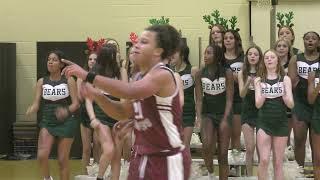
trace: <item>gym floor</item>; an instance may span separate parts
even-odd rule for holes
[[[18,161],[0,160],[0,180],[34,180],[41,179],[38,163],[36,160],[20,160]],[[81,170],[81,160],[70,160],[70,164],[71,180],[75,176],[80,174]],[[51,174],[54,180],[59,179],[58,164],[57,160],[50,160],[49,163]]]

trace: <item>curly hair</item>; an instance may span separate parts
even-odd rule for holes
[[[54,54],[57,55],[58,58],[61,63],[63,62],[60,60],[65,59],[66,59],[66,56],[64,52],[60,50],[56,49],[54,50],[52,50],[47,53],[46,60],[48,60],[48,59],[50,55],[50,54]],[[63,63],[65,65],[59,70],[63,71],[61,70],[67,65]],[[48,70],[47,70],[46,74],[48,74],[46,75],[50,74]]]
[[[161,58],[164,59],[168,58],[174,54],[178,49],[181,37],[179,33],[173,26],[169,25],[152,25],[145,29],[147,31],[155,32],[156,34],[156,41],[157,47],[164,49],[161,55]]]

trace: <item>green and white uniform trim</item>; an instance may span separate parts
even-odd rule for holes
[[[58,120],[56,117],[55,112],[58,107],[67,107],[71,104],[71,100],[67,80],[63,75],[59,81],[51,81],[48,77],[44,77],[43,80],[42,90],[41,109],[42,114],[40,124],[39,124],[41,128],[46,128],[51,135],[56,137],[73,138],[75,133],[76,128],[78,127],[79,123],[72,115],[63,120]]]
[[[234,89],[233,106],[233,113],[236,114],[241,114],[241,108],[242,100],[239,93],[239,86],[237,82],[234,82]],[[241,55],[235,59],[225,59],[227,66],[228,64],[233,73],[234,72],[238,74],[241,70],[243,65],[244,60],[244,56],[242,55]]]
[[[314,131],[316,134],[320,134],[320,92],[318,92],[318,95],[315,102],[313,106],[313,115],[311,121],[311,127]],[[316,72],[315,83],[315,88],[317,85],[320,81],[320,72],[318,69]]]
[[[294,90],[293,89],[294,94],[294,98],[295,106],[291,113],[295,114],[298,118],[298,119],[303,121],[309,124],[310,121],[312,117],[313,112],[313,107],[309,104],[307,99],[308,85],[308,74],[313,71],[319,69],[319,58],[313,61],[310,61],[306,59],[304,53],[302,53],[297,55],[297,71],[299,78],[299,82]]]
[[[289,132],[287,114],[286,115],[287,108],[282,98],[285,92],[284,88],[283,77],[279,77],[279,78],[271,80],[267,79],[266,82],[261,82],[262,95],[266,97],[265,101],[261,108],[259,109],[258,113],[257,130],[260,129],[264,130],[268,135],[275,136],[287,136]]]
[[[223,117],[225,111],[226,103],[226,69],[225,67],[221,67],[222,72],[217,76],[212,78],[210,78],[208,68],[206,67],[202,70],[201,75],[201,81],[202,85],[203,93],[202,112],[203,116],[209,117],[212,121],[215,127],[219,127],[219,125]],[[231,125],[231,118],[229,118],[229,125]]]
[[[251,126],[251,127],[255,127],[258,116],[258,110],[255,105],[255,91],[253,83],[250,83],[249,87],[248,88],[246,96],[244,97],[242,101],[241,120],[241,124],[247,124]],[[255,78],[256,74],[256,73],[252,73],[248,75]]]

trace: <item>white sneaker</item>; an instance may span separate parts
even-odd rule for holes
[[[195,145],[202,145],[201,140],[200,142],[200,138],[196,133],[192,133],[190,144]]]
[[[44,177],[44,180],[52,180],[54,179],[50,176],[51,177],[47,178]]]
[[[208,171],[208,180],[215,180],[215,177],[214,173],[209,173]]]
[[[87,166],[87,171],[89,176],[97,176],[98,174],[99,168],[99,164],[97,163],[93,163],[93,165],[89,166]]]
[[[285,153],[287,160],[292,161],[296,160],[295,159],[294,150],[292,146],[288,146],[285,150]]]
[[[107,180],[111,180],[112,178],[112,174],[111,169],[110,171],[106,177],[104,178]]]
[[[238,177],[237,172],[235,167],[231,167],[229,171],[229,176],[234,177]]]

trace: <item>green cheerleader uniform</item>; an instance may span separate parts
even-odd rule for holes
[[[293,47],[292,50],[293,54],[296,55],[300,53],[301,51],[297,48]]]
[[[313,109],[313,115],[311,121],[311,127],[314,131],[316,134],[320,134],[320,96],[320,92],[318,92],[318,95],[314,104]],[[318,70],[316,71],[315,86],[320,82],[320,70]]]
[[[294,92],[294,96],[295,106],[293,109],[292,113],[296,115],[298,118],[298,120],[301,120],[309,124],[312,117],[313,112],[313,107],[309,104],[307,99],[308,85],[308,74],[313,71],[317,70],[319,67],[319,62],[318,64],[319,59],[317,59],[313,61],[309,61],[305,58],[304,53],[302,53],[297,55],[297,70],[299,78],[299,82],[293,92]]]
[[[206,67],[202,70],[201,75],[201,81],[203,92],[202,113],[202,115],[211,119],[213,124],[215,127],[219,127],[221,121],[224,115],[226,104],[226,70],[227,68],[221,66],[220,68],[221,72],[217,73],[216,74],[214,78],[210,78],[208,68]],[[231,127],[231,122],[232,118],[229,114],[228,121],[228,123]]]
[[[97,119],[100,120],[101,123],[112,128],[117,121],[110,117],[106,114],[103,111],[96,103],[93,103],[93,108]],[[105,96],[115,101],[120,101],[120,99],[114,97],[106,93],[104,93]]]
[[[75,134],[76,129],[79,125],[77,120],[71,115],[65,119],[60,121],[56,117],[55,112],[58,107],[67,107],[71,104],[71,100],[67,80],[65,76],[62,76],[60,80],[56,81],[51,81],[48,76],[43,78],[42,92],[41,105],[42,114],[40,124],[39,123],[40,128],[46,128],[51,135],[56,137],[69,138],[73,138]]]
[[[195,110],[194,91],[195,85],[194,80],[191,74],[192,65],[187,65],[183,71],[178,72],[183,82],[184,92],[184,97],[183,116],[183,127],[194,127],[195,119]]]
[[[85,103],[81,103],[80,106],[80,121],[83,126],[87,128],[91,128],[90,123],[90,119],[87,113]]]
[[[260,108],[258,112],[257,131],[260,129],[264,130],[264,132],[271,136],[287,136],[289,132],[287,113],[286,115],[287,108],[282,98],[284,94],[284,90],[283,77],[271,80],[267,79],[266,82],[261,82],[262,95],[266,97],[265,101],[261,108]]]
[[[239,86],[237,82],[234,82],[234,89],[233,106],[233,113],[236,114],[241,114],[242,99],[241,99],[239,90]],[[235,59],[227,59],[225,60],[227,65],[229,65],[232,71],[232,72],[236,72],[238,74],[241,70],[243,65],[244,57],[245,56],[241,55]]]
[[[103,112],[103,110],[95,103],[93,103],[93,107],[95,115],[98,120],[100,120],[101,123],[110,127],[114,127],[113,126],[117,121],[113,119]],[[80,108],[81,110],[81,121],[82,125],[88,128],[91,128],[90,124],[91,122],[86,110],[85,103],[82,103]],[[119,101],[119,99],[105,94],[106,96],[113,100]]]
[[[255,105],[255,90],[253,84],[250,84],[246,95],[243,99],[242,101],[241,120],[241,124],[247,124],[251,126],[252,127],[256,127],[256,123],[258,116],[258,110]],[[248,75],[254,77],[256,76],[256,73],[252,73]]]

